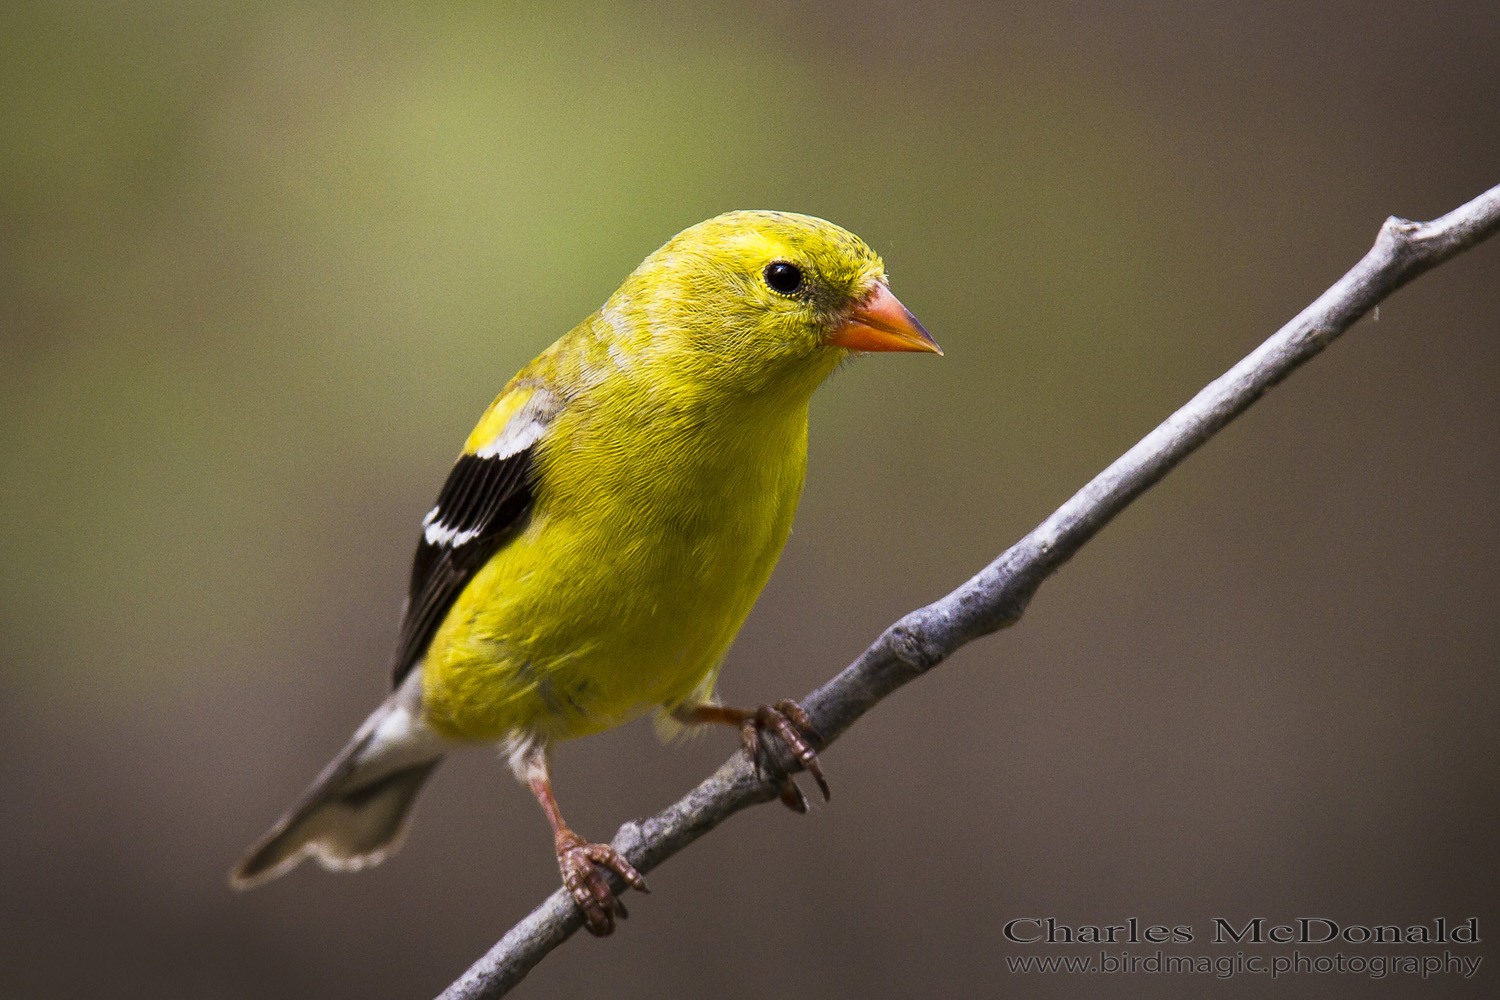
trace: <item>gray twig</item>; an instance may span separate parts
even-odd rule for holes
[[[1484,240],[1500,228],[1500,185],[1438,219],[1423,224],[1392,217],[1382,227],[1372,249],[1352,269],[1286,325],[1132,447],[1032,531],[956,590],[892,624],[859,658],[801,702],[826,747],[876,703],[974,639],[1017,622],[1040,584],[1134,499],[1297,367],[1310,359],[1385,298],[1422,273]],[[757,779],[744,752],[739,752],[673,806],[648,819],[624,823],[612,842],[641,872],[649,871],[742,808],[778,797],[772,784]],[[560,888],[512,929],[443,994],[440,1000],[492,1000],[507,993],[548,953],[581,927],[583,920],[568,894]],[[780,762],[790,771],[796,762],[785,758]]]

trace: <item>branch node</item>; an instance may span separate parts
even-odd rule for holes
[[[642,822],[637,819],[631,819],[621,824],[610,844],[617,850],[624,855],[639,868],[641,859],[636,855],[637,849],[641,847],[645,838]]]
[[[1385,227],[1392,230],[1396,234],[1408,234],[1418,231],[1424,227],[1423,223],[1392,215],[1385,222]]]
[[[899,622],[888,628],[886,645],[892,656],[898,661],[909,668],[916,674],[924,673],[943,659],[941,653],[928,647],[924,641],[919,628]]]

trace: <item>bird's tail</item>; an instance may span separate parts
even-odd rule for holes
[[[442,759],[443,750],[436,736],[421,722],[419,707],[420,683],[412,684],[409,679],[364,724],[291,809],[253,846],[230,874],[230,886],[246,890],[288,872],[309,854],[328,870],[354,871],[382,862],[400,847],[409,824],[410,810],[421,787]]]

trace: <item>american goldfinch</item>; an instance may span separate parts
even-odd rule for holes
[[[734,725],[754,760],[763,734],[779,737],[827,793],[804,712],[791,700],[747,710],[720,705],[714,694],[720,662],[771,573],[787,539],[804,480],[809,400],[816,387],[853,351],[942,351],[889,289],[882,261],[862,240],[834,224],[804,215],[744,210],[719,216],[681,232],[643,262],[603,306],[520,371],[481,417],[422,524],[394,659],[394,690],[292,808],[252,847],[230,877],[242,889],[283,874],[309,854],[330,870],[356,870],[385,860],[402,842],[414,796],[446,754],[464,746],[500,746],[519,780],[533,791],[552,827],[562,878],[594,934],[608,934],[622,909],[598,866],[611,869],[637,890],[647,888],[639,873],[611,847],[586,841],[565,824],[549,783],[549,747],[560,741],[599,732],[654,710],[669,724]],[[806,802],[789,777],[779,777],[783,802],[803,812]]]

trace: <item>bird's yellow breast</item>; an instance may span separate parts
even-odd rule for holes
[[[537,452],[535,508],[526,529],[494,556],[463,591],[434,637],[424,662],[424,714],[445,735],[463,740],[498,741],[519,730],[561,740],[600,731],[651,709],[709,696],[720,661],[766,582],[788,536],[805,474],[807,411],[805,394],[703,407],[683,393],[622,389],[576,402],[561,412]]]

